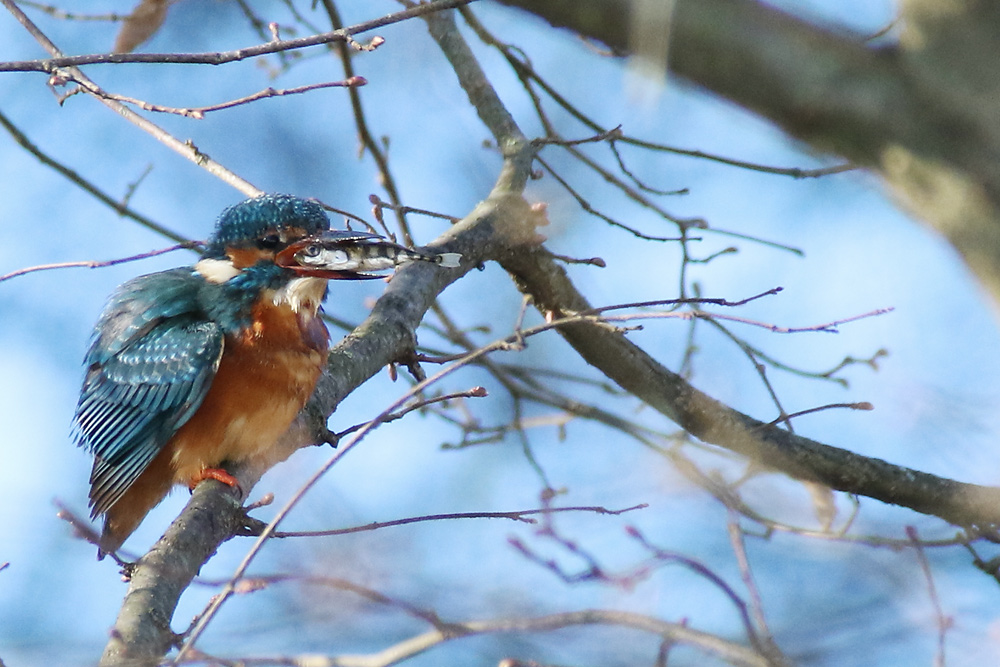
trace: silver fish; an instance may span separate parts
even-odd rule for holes
[[[461,257],[460,253],[438,253],[424,249],[410,249],[377,235],[362,232],[331,230],[314,236],[308,237],[285,248],[274,258],[277,264],[306,274],[336,279],[366,279],[383,277],[369,272],[388,270],[408,261],[422,261],[434,263],[445,268],[457,268]]]

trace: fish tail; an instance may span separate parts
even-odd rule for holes
[[[455,268],[459,267],[462,255],[459,253],[452,253],[438,253],[434,259],[437,264],[444,268]]]

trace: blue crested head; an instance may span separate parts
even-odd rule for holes
[[[211,258],[224,258],[226,249],[252,246],[274,234],[273,241],[277,244],[329,229],[330,222],[322,206],[317,201],[284,194],[267,194],[248,199],[229,207],[222,212],[207,246],[205,256]]]

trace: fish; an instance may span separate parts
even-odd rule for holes
[[[275,256],[275,263],[285,268],[293,268],[300,272],[304,269],[311,275],[331,279],[359,280],[381,278],[385,274],[373,273],[393,269],[406,262],[420,261],[433,263],[444,268],[458,268],[462,254],[450,252],[439,253],[423,248],[408,248],[375,234],[345,230],[330,230],[303,239],[290,245]]]

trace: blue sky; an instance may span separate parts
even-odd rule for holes
[[[859,172],[805,181],[637,152],[626,155],[631,167],[659,188],[689,188],[690,194],[661,200],[675,214],[703,216],[713,226],[802,248],[804,257],[754,243],[694,271],[705,295],[737,299],[780,285],[784,292],[741,309],[739,316],[790,326],[818,324],[889,306],[892,314],[844,325],[839,334],[780,335],[743,326],[733,330],[786,362],[816,371],[887,348],[877,373],[859,365],[845,371],[850,389],[771,371],[770,376],[789,410],[862,399],[877,406],[873,413],[823,412],[797,421],[796,431],[833,445],[960,480],[995,485],[1000,464],[996,405],[1000,398],[996,313],[949,246],[892,205],[874,178]],[[4,426],[0,513],[0,614],[0,657],[10,666],[94,664],[125,591],[115,570],[55,517],[54,499],[85,515],[89,460],[68,438],[89,333],[108,293],[130,276],[192,262],[193,254],[181,252],[109,268],[38,272],[0,284],[0,421]],[[316,572],[345,577],[462,619],[595,606],[632,609],[738,637],[735,614],[710,585],[676,568],[661,568],[633,590],[565,584],[544,569],[528,564],[507,545],[513,535],[573,568],[580,564],[524,526],[481,522],[427,525],[311,542],[287,540],[266,551],[258,572]],[[914,555],[784,535],[748,543],[769,618],[782,649],[810,664],[926,664],[934,656],[934,614]],[[539,482],[515,440],[458,451],[439,449],[460,436],[453,426],[416,415],[381,430],[341,462],[291,518],[289,528],[332,528],[425,513],[538,507]],[[531,429],[532,448],[551,481],[567,489],[562,505],[652,506],[622,518],[567,516],[558,525],[612,568],[628,569],[646,555],[622,530],[632,523],[661,546],[700,558],[737,585],[723,509],[659,458],[608,429],[574,420],[563,443],[554,427]],[[353,61],[370,83],[362,93],[375,134],[390,136],[389,151],[405,203],[461,216],[488,193],[498,164],[482,128],[422,25],[414,22],[380,30],[387,44]],[[621,63],[596,56],[573,39],[509,11],[483,4],[476,11],[499,35],[526,48],[536,68],[601,122],[642,138],[771,165],[809,167],[830,162],[791,142],[770,125],[673,79],[638,96],[627,86]],[[150,167],[131,204],[157,221],[192,238],[205,238],[218,211],[242,197],[83,94],[58,105],[42,74],[0,75],[0,109],[45,151],[117,198]],[[203,122],[160,115],[153,120],[264,189],[317,197],[363,216],[369,193],[381,194],[371,162],[360,158],[344,91],[331,89],[211,114]],[[0,135],[0,274],[36,264],[121,257],[169,245],[164,239],[119,217]],[[302,585],[276,588],[234,600],[203,647],[224,654],[373,651],[422,627],[393,613]],[[604,257],[609,267],[569,266],[571,277],[594,304],[675,297],[677,247],[642,243],[587,215],[549,178],[531,184],[528,197],[550,204],[549,248],[564,255]],[[240,97],[272,85],[286,88],[340,77],[335,60],[316,53],[275,81],[253,62],[219,67],[91,67],[90,75],[108,90],[173,106],[198,106]],[[949,665],[986,664],[1000,653],[993,621],[1000,609],[996,591],[959,548],[929,553],[945,613],[957,619],[948,637]],[[257,43],[232,3],[187,0],[174,6],[164,28],[144,51],[218,51]],[[775,412],[745,356],[705,326],[699,329],[694,384],[712,395],[764,420]],[[508,333],[521,300],[499,268],[490,267],[451,286],[441,301],[465,326],[490,325],[482,341]],[[433,652],[412,664],[466,664],[543,646],[552,662],[579,660],[562,642],[532,635],[514,639],[478,638]],[[955,530],[931,519],[864,500],[855,531],[898,538],[912,524],[927,538],[951,536]],[[744,497],[793,522],[810,523],[810,504],[800,486],[765,474],[746,485]],[[68,54],[107,51],[116,29],[110,24],[57,21],[31,14]],[[592,194],[594,204],[650,232],[673,233],[662,222],[616,197],[553,150],[551,159]],[[336,430],[373,416],[406,389],[381,375],[350,397],[330,421]],[[650,320],[632,338],[669,367],[678,367],[687,338],[686,324]],[[891,3],[810,3],[809,11],[872,32],[892,20]],[[330,454],[304,450],[268,475],[258,488],[286,499]],[[478,49],[504,100],[529,133],[537,132],[528,101],[494,53]],[[524,353],[503,359],[590,373],[556,337],[535,339]],[[508,420],[511,403],[488,376],[471,370],[450,389],[485,383],[492,397],[470,408],[488,424]],[[358,322],[382,285],[338,285],[326,309]],[[40,58],[40,48],[9,15],[0,12],[0,60]],[[149,517],[127,546],[146,550],[182,507],[186,493],[178,491]],[[568,634],[595,665],[622,647],[598,634]],[[228,543],[202,573],[208,579],[228,576],[249,545]],[[213,589],[195,586],[181,602],[175,630],[201,609]],[[397,10],[398,4],[346,3],[348,22]],[[674,427],[631,403],[613,403],[620,412],[666,432]],[[444,230],[444,222],[417,218],[417,241],[428,242]],[[731,237],[706,233],[698,249],[706,255],[735,243]],[[628,650],[649,663],[656,643],[639,643]],[[125,11],[128,4],[94,2],[85,11]],[[600,390],[576,389],[583,400],[607,401]],[[706,465],[739,470],[706,455]],[[566,123],[567,136],[585,132]]]

